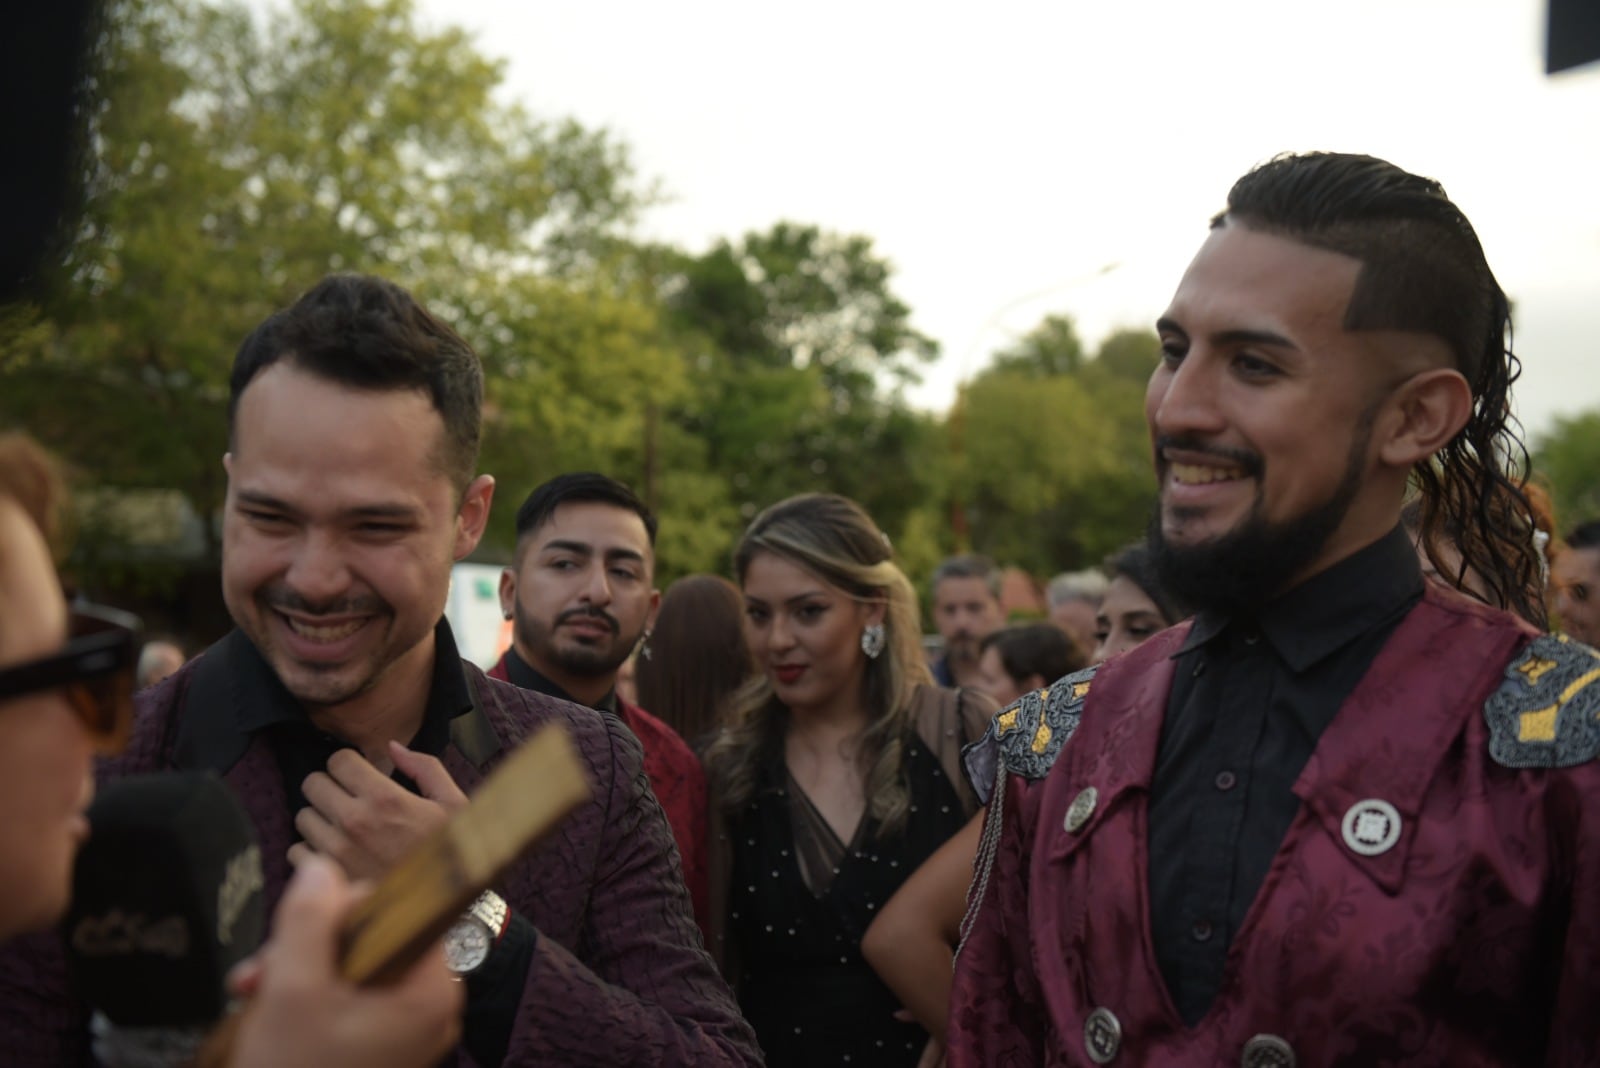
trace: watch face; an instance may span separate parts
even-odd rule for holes
[[[489,931],[482,923],[471,919],[464,919],[454,924],[447,932],[443,940],[446,962],[451,971],[459,975],[472,972],[486,960],[490,949]]]

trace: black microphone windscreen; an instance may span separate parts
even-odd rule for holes
[[[185,772],[130,777],[105,785],[88,812],[91,833],[76,862],[72,902],[63,931],[77,991],[106,1018],[122,1027],[176,1027],[208,1024],[221,1016],[227,1003],[224,982],[229,968],[259,948],[266,922],[260,850],[250,820],[230,790],[214,775]]]

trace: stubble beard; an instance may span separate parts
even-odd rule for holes
[[[638,643],[642,630],[630,636],[618,628],[609,643],[586,645],[579,643],[558,643],[556,635],[559,626],[546,626],[525,609],[518,599],[513,608],[513,629],[518,644],[570,676],[581,678],[593,678],[615,675]]]

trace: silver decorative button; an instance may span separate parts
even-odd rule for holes
[[[1122,1033],[1120,1022],[1110,1010],[1097,1007],[1086,1019],[1084,1031],[1085,1048],[1088,1055],[1095,1064],[1103,1065],[1111,1062],[1116,1056],[1120,1048]]]
[[[1081,791],[1070,804],[1064,819],[1064,829],[1070,833],[1076,833],[1086,824],[1094,812],[1097,804],[1098,793],[1095,787],[1091,786]]]
[[[1240,1062],[1243,1068],[1293,1068],[1296,1064],[1296,1056],[1291,1046],[1283,1038],[1270,1034],[1257,1034],[1244,1045]]]
[[[1367,799],[1355,803],[1345,814],[1342,825],[1342,832],[1345,843],[1352,851],[1365,856],[1374,856],[1386,852],[1398,842],[1402,827],[1401,816],[1393,805],[1380,799]]]

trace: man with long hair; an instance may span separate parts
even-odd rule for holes
[[[1438,184],[1371,157],[1321,153],[1275,158],[1239,180],[1158,325],[1163,355],[1147,389],[1147,414],[1161,502],[1149,538],[1163,585],[1199,612],[1131,652],[1018,701],[967,756],[975,779],[989,788],[990,810],[951,1003],[951,1064],[1444,1064],[1591,1064],[1600,1042],[1600,921],[1586,904],[1600,888],[1600,841],[1585,799],[1600,788],[1600,653],[1537,632],[1537,555],[1508,394],[1519,367],[1509,349],[1509,307],[1470,224]],[[1399,518],[1409,483],[1421,494],[1424,533],[1448,524],[1493,607],[1424,580]]]

